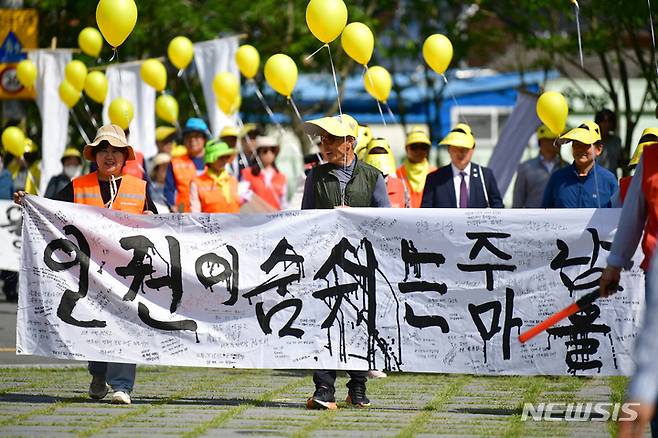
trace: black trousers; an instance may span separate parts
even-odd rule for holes
[[[322,386],[327,387],[335,391],[335,382],[337,373],[336,370],[315,370],[313,376],[313,380],[316,387]],[[367,378],[367,371],[346,371],[350,377],[350,381],[346,385],[349,389],[356,385],[365,385]]]

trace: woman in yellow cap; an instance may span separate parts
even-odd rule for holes
[[[382,138],[375,138],[369,142],[364,159],[365,163],[370,165],[381,171],[384,177],[390,202],[392,208],[410,208],[410,197],[403,181],[396,176],[395,160],[390,146],[386,140]]]
[[[418,130],[409,132],[406,141],[406,152],[407,156],[400,167],[397,170],[397,176],[403,180],[405,184],[410,197],[410,206],[413,208],[420,208],[426,179],[428,174],[438,169],[434,166],[430,165],[428,159],[431,146],[431,142],[425,132]]]
[[[76,148],[70,147],[65,150],[60,160],[63,168],[62,173],[59,174],[52,177],[48,183],[46,191],[44,196],[50,199],[54,199],[57,194],[75,178],[81,175],[82,169],[82,155]]]
[[[658,128],[646,128],[642,133],[640,140],[629,163],[629,170],[634,171],[639,163],[643,151],[646,146],[654,144],[658,144]],[[619,182],[619,192],[620,204],[622,204],[625,198],[633,176],[629,175],[621,178]]]
[[[190,186],[190,204],[191,212],[220,213],[240,213],[240,201],[238,193],[238,180],[226,171],[226,165],[234,159],[237,151],[224,142],[217,140],[211,140],[205,145],[204,159],[207,169],[199,176],[194,178]]]

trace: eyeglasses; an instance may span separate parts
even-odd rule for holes
[[[277,155],[279,147],[262,147],[258,149],[258,151],[259,153],[264,154],[270,152]]]
[[[429,151],[430,147],[431,146],[421,143],[412,143],[414,144],[410,144],[409,147],[412,151],[417,151],[421,150],[425,151]]]

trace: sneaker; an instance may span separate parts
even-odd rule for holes
[[[131,398],[129,394],[123,391],[117,391],[113,394],[111,403],[114,404],[127,404],[125,405],[131,404]]]
[[[107,394],[109,390],[109,386],[107,384],[105,380],[105,376],[93,376],[89,388],[88,393],[89,397],[93,399],[100,400],[104,398]]]
[[[376,370],[370,370],[369,372],[368,370],[367,376],[370,378],[386,378],[387,376],[387,374],[385,372]]]
[[[366,388],[365,384],[352,384],[348,391],[348,395],[346,399],[346,403],[353,406],[360,407],[370,407],[370,401],[366,395]]]
[[[334,392],[332,389],[325,387],[321,386],[317,387],[312,397],[309,398],[306,405],[307,409],[337,409],[337,405],[335,399]]]

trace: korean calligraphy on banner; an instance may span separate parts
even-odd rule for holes
[[[630,355],[643,308],[644,276],[638,268],[623,274],[620,292],[611,299],[600,301],[522,346],[517,335],[596,287],[618,220],[619,210],[515,210],[341,209],[326,211],[291,211],[266,215],[185,215],[137,216],[27,196],[24,215],[17,344],[17,352],[71,359],[193,366],[253,368],[382,369],[397,371],[493,374],[611,375],[632,373]]]
[[[20,258],[21,244],[21,207],[10,201],[4,200],[0,200],[0,270],[18,271]]]

